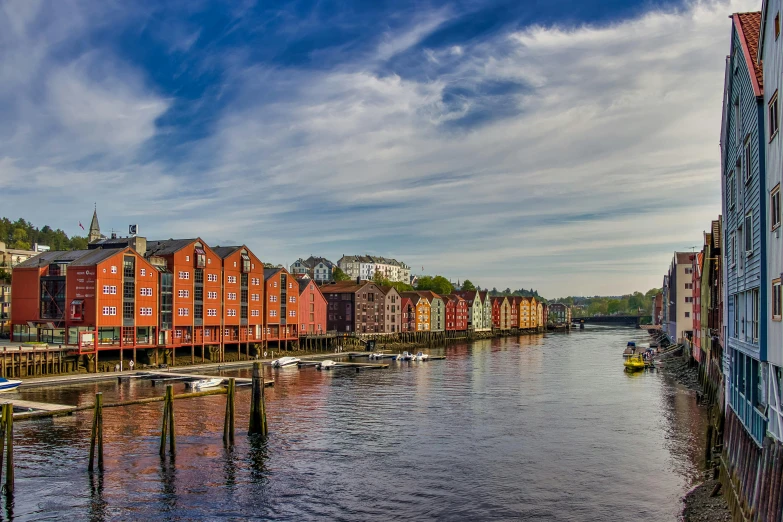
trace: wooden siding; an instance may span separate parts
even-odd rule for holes
[[[727,274],[728,346],[758,358],[761,354],[760,346],[764,346],[767,312],[766,285],[760,285],[766,273],[764,259],[766,239],[765,222],[765,204],[766,196],[764,174],[764,138],[763,115],[766,108],[762,100],[755,96],[737,29],[733,25],[732,36],[732,51],[728,71],[726,104],[727,133],[724,140],[723,161],[723,193],[731,193],[731,188],[728,184],[732,173],[736,188],[736,203],[733,208],[723,208],[725,244],[729,245],[733,234],[736,238],[736,264],[732,266],[731,259],[735,254],[726,249],[726,253],[729,257],[726,267]],[[744,320],[746,333],[750,324],[750,291],[760,289],[759,342],[748,342],[742,332]],[[744,245],[744,219],[747,212],[752,212],[752,255],[746,256]],[[751,178],[745,183],[743,156],[745,140],[751,144]],[[734,295],[740,295],[740,333],[734,331]],[[739,102],[740,116],[738,121],[735,106]],[[729,204],[728,198],[724,198],[724,206]]]

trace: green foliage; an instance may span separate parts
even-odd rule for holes
[[[393,282],[385,278],[380,272],[376,272],[372,280],[377,284],[381,286],[390,286],[395,288],[399,292],[409,291],[413,291],[414,289],[412,286],[403,282]]]
[[[449,280],[442,276],[438,275],[434,276],[420,276],[418,279],[416,289],[419,290],[428,290],[440,295],[449,295],[454,291],[454,287]]]
[[[4,242],[8,248],[14,248],[28,250],[36,243],[49,246],[52,250],[71,250],[87,248],[87,238],[78,236],[68,237],[66,233],[59,229],[52,229],[48,224],[39,229],[22,218],[14,221],[4,217],[0,219],[0,242]]]
[[[337,282],[342,281],[346,281],[350,279],[350,278],[343,270],[338,267],[334,267],[334,269],[332,275],[333,280]]]
[[[472,291],[476,290],[476,288],[470,280],[466,279],[462,284],[461,289],[463,291]]]
[[[557,299],[556,301],[568,304],[573,307],[572,311],[573,317],[581,317],[586,316],[619,314],[624,315],[649,315],[652,310],[652,302],[654,298],[661,290],[657,288],[653,288],[643,294],[639,291],[619,297],[596,296],[592,297],[569,297]]]

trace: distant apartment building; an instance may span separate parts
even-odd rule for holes
[[[410,281],[411,270],[409,266],[396,260],[383,257],[364,255],[365,256],[344,255],[338,262],[339,268],[352,279],[371,280],[374,278],[376,273],[380,273],[384,278],[392,282],[403,282],[409,285]]]
[[[668,314],[666,328],[670,337],[675,340],[686,340],[691,343],[693,339],[693,260],[696,254],[689,252],[675,252],[665,281],[668,285],[666,293],[668,297]]]
[[[34,244],[32,250],[8,248],[5,242],[0,242],[0,269],[7,269],[7,271],[42,252],[46,252],[50,250],[49,246]]]
[[[306,259],[299,259],[290,266],[290,273],[296,277],[307,275],[311,279],[319,283],[330,282],[333,278],[333,272],[336,265],[326,258],[311,256]]]

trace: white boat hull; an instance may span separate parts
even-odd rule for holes
[[[19,387],[22,382],[21,380],[8,380],[5,382],[0,383],[0,392],[6,392],[15,390]]]

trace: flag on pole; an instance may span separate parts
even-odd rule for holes
[[[82,230],[86,230],[85,229],[81,222],[79,222],[79,226],[80,226]]]

